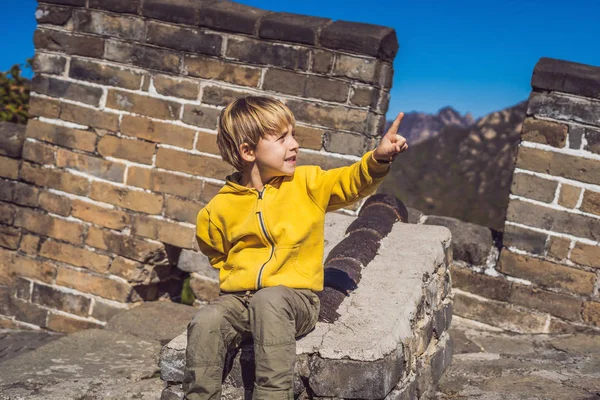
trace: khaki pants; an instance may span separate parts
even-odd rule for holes
[[[227,351],[238,347],[244,338],[252,337],[254,342],[255,366],[254,400],[284,400],[293,399],[293,371],[296,354],[296,338],[309,332],[314,328],[319,314],[319,299],[312,291],[304,289],[293,289],[283,286],[263,288],[250,295],[240,294],[227,294],[221,296],[199,311],[188,326],[188,342],[186,354],[186,366],[183,385],[187,400],[220,400],[223,370]]]

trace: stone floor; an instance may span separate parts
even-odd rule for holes
[[[35,399],[120,399],[159,399],[163,385],[157,375],[157,353],[162,343],[177,332],[184,329],[186,321],[196,310],[172,306],[164,303],[160,308],[140,308],[127,318],[123,315],[104,330],[92,330],[63,337],[38,331],[0,331],[0,400]],[[580,334],[555,336],[543,335],[517,335],[498,330],[455,316],[451,332],[454,342],[454,361],[441,382],[435,400],[457,399],[498,400],[529,399],[600,400],[600,336]],[[155,322],[160,315],[170,320],[166,330],[157,330]]]

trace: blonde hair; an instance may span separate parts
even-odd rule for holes
[[[256,146],[260,138],[282,132],[290,125],[295,128],[295,118],[290,109],[282,102],[274,98],[263,96],[250,96],[233,101],[221,111],[218,126],[217,143],[223,160],[230,164],[239,171],[243,171],[245,163],[240,154],[240,146],[246,142],[253,150]]]

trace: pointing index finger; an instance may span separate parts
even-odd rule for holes
[[[404,116],[404,112],[400,112],[396,118],[391,126],[389,131],[392,132],[393,132],[394,136],[397,133],[399,126]]]

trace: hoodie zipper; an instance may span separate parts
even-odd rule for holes
[[[256,290],[260,289],[262,286],[262,282],[263,272],[265,267],[272,258],[274,253],[275,246],[273,241],[268,233],[264,220],[264,216],[262,211],[262,207],[259,207],[259,211],[256,212],[257,217],[262,231],[267,241],[271,246],[271,251],[269,257],[265,263],[261,267],[259,270],[256,282]],[[258,192],[258,201],[263,200],[263,195],[266,189],[266,185],[262,191]]]

